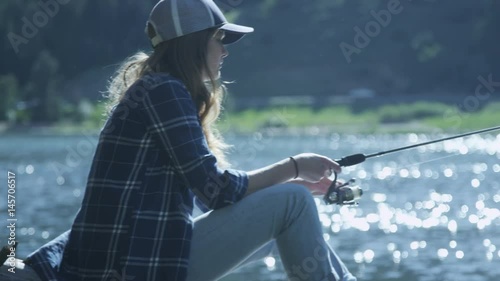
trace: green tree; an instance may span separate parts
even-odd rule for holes
[[[2,100],[0,104],[0,121],[13,121],[15,110],[16,102],[19,98],[19,88],[17,80],[14,75],[6,75],[0,77],[0,96]]]
[[[49,51],[43,50],[32,65],[29,82],[26,87],[25,94],[26,103],[31,106],[31,122],[50,123],[58,121],[60,110],[60,106],[58,93],[61,83],[61,79],[59,73],[58,74],[59,65],[58,61],[51,55]]]

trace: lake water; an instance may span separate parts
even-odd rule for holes
[[[341,178],[346,180],[354,176],[365,192],[357,207],[345,207],[318,205],[321,221],[324,226],[325,237],[355,275],[361,280],[479,280],[500,281],[500,133],[454,140],[371,159],[354,167],[344,168]],[[15,172],[17,181],[16,201],[17,235],[20,244],[17,254],[21,258],[70,227],[83,195],[86,180],[97,139],[96,134],[83,132],[79,135],[66,136],[3,135],[0,140],[1,193],[0,202],[0,221],[7,226],[7,182],[7,170]],[[281,136],[270,133],[257,133],[246,136],[228,136],[227,141],[235,145],[231,158],[235,167],[247,170],[263,166],[301,152],[315,152],[335,158],[356,153],[370,153],[438,138],[444,135],[403,134],[395,135],[293,135]],[[223,280],[285,280],[280,260],[271,257],[226,276]],[[4,225],[0,234],[0,244],[6,244],[8,231]]]

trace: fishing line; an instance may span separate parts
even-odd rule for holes
[[[449,155],[432,159],[425,161],[414,163],[412,163],[402,167],[403,168],[407,168],[415,165],[419,165],[428,163],[433,162],[444,159],[461,155],[463,154],[452,154],[454,155]]]

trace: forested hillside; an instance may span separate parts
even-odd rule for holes
[[[229,87],[235,96],[244,98],[291,95],[331,96],[344,95],[355,88],[369,88],[381,97],[464,95],[474,93],[480,76],[500,81],[499,31],[500,27],[500,1],[488,0],[391,0],[387,1],[371,0],[348,1],[344,0],[216,0],[231,20],[255,27],[255,32],[237,44],[229,47],[230,55],[224,63],[223,79],[237,81]],[[101,1],[79,0],[9,0],[0,2],[0,32],[3,36],[1,48],[0,81],[0,94],[2,98],[0,109],[0,121],[50,123],[65,118],[79,119],[91,102],[101,97],[106,81],[121,60],[139,50],[151,51],[143,31],[148,13],[157,0],[109,0]]]

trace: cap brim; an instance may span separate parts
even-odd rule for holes
[[[220,29],[226,31],[223,40],[222,39],[223,44],[231,44],[236,42],[242,38],[245,34],[253,32],[255,30],[251,27],[243,26],[230,23],[227,23],[220,27]]]

